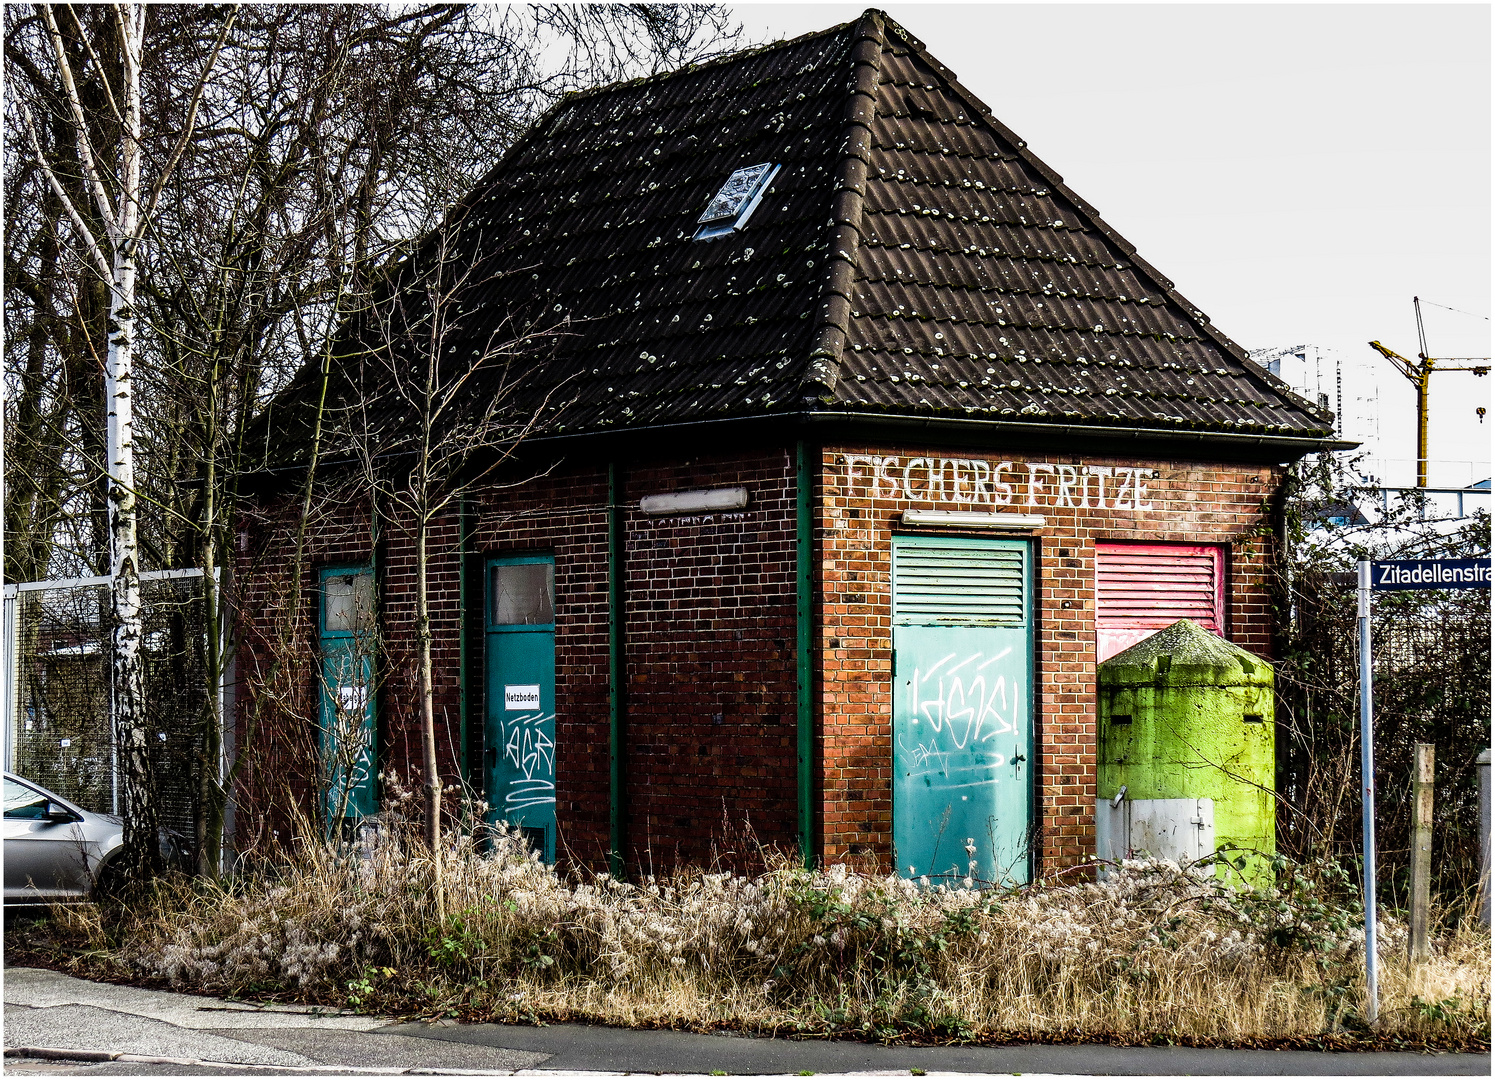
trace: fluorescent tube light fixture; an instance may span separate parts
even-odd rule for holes
[[[1043,516],[1007,513],[992,513],[967,511],[921,510],[905,510],[901,519],[903,525],[934,525],[963,528],[1022,530],[1032,530],[1044,527],[1047,521]]]
[[[640,504],[641,512],[650,516],[686,515],[710,512],[738,510],[747,506],[749,500],[747,488],[742,486],[680,492],[642,497]]]

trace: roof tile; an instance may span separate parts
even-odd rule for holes
[[[542,407],[541,432],[572,432],[756,414],[824,409],[1200,429],[1221,434],[1256,432],[1324,439],[1332,426],[1214,329],[941,67],[880,14],[870,12],[855,23],[667,75],[567,97],[541,119],[447,223],[449,254],[474,270],[461,301],[470,323],[454,355],[471,355],[503,322],[558,331],[552,356],[531,358],[514,400],[524,418]],[[711,242],[693,241],[697,216],[733,169],[764,161],[782,166],[744,230]],[[870,63],[877,100],[861,144],[854,94]],[[849,180],[847,147],[866,145],[866,180]],[[400,273],[432,265],[440,230]],[[827,300],[831,288],[849,288],[849,314]],[[836,233],[837,214],[853,231]]]

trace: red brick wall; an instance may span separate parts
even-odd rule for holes
[[[1035,737],[1038,760],[1039,871],[1048,872],[1074,864],[1093,851],[1095,768],[1094,570],[1097,540],[1216,543],[1228,546],[1227,597],[1231,640],[1256,653],[1270,653],[1271,618],[1267,563],[1271,553],[1268,504],[1281,479],[1279,468],[1031,454],[1017,449],[987,455],[905,447],[846,446],[825,448],[817,528],[821,603],[818,630],[823,675],[819,690],[824,824],[820,849],[827,859],[868,851],[886,862],[891,853],[891,543],[897,519],[906,508],[1042,514],[1047,524],[1033,535],[1037,571]],[[933,489],[926,466],[913,465],[906,488],[902,468],[917,458],[941,460]],[[1030,506],[1026,462],[1055,467],[1054,473],[1042,472]],[[1113,473],[1117,469],[1146,470],[1139,499],[1126,488],[1137,476]],[[997,475],[1008,491],[992,486],[992,469],[1006,461],[1018,463]],[[895,453],[900,463],[891,476],[874,464]],[[1085,465],[1114,471],[1108,477],[1082,471]]]
[[[416,540],[407,518],[398,518],[384,526],[375,584],[381,615],[384,655],[380,710],[382,724],[379,768],[394,770],[409,783],[424,782],[424,752],[421,732],[418,651],[416,636]],[[449,781],[456,780],[460,759],[460,577],[457,516],[453,514],[432,523],[427,534],[427,582],[432,634],[433,701],[438,759],[441,773]]]
[[[483,557],[529,554],[553,554],[555,561],[555,641],[557,853],[588,862],[605,862],[609,834],[607,480],[605,466],[569,469],[561,466],[549,476],[512,488],[492,487],[475,500],[477,530],[472,547]],[[474,746],[479,744],[484,723],[483,687],[474,664]],[[480,786],[486,782],[480,753],[471,762],[472,780]],[[472,597],[474,605],[482,603],[479,585]],[[482,611],[475,611],[476,625],[481,632]],[[481,653],[483,645],[480,632],[473,644]]]
[[[233,578],[237,638],[234,665],[235,745],[242,760],[237,774],[234,845],[241,853],[291,838],[295,825],[288,810],[293,804],[309,812],[317,782],[317,718],[321,688],[315,661],[319,629],[319,568],[373,564],[374,536],[366,504],[317,499],[303,530],[304,557],[297,590],[294,559],[301,508],[299,496],[264,500],[241,516]]]
[[[892,455],[893,447],[827,447],[817,488],[817,780],[821,790],[820,850],[827,859],[865,851],[886,862],[891,854],[891,542],[895,518],[908,507],[1042,513],[1048,524],[1034,535],[1038,575],[1035,710],[1042,871],[1073,865],[1092,851],[1094,780],[1094,549],[1104,539],[1226,544],[1230,637],[1255,653],[1270,649],[1267,505],[1281,479],[1277,468],[1007,453],[980,456],[988,476],[1004,459],[1053,467],[1030,506],[1022,464],[1003,473],[1010,505],[973,502],[974,466],[945,466],[943,487],[931,492],[926,469],[902,487],[901,466],[916,458],[979,460],[949,452],[900,447],[898,485],[872,480],[869,459]],[[796,843],[795,491],[792,452],[783,449],[627,464],[620,470],[627,536],[626,858],[661,870],[680,860],[704,861],[746,820],[760,841],[788,848]],[[475,499],[475,549],[481,556],[552,553],[556,561],[557,813],[561,850],[595,866],[610,842],[606,465],[562,465],[518,487],[492,486]],[[371,561],[368,516],[357,506],[324,512],[308,531],[308,571],[302,581],[303,619],[279,668],[272,639],[286,600],[293,506],[282,502],[248,519],[239,570],[243,635],[238,667],[241,740],[251,714],[260,719],[243,781],[238,843],[278,827],[263,811],[283,785],[307,799],[315,725],[316,567]],[[414,549],[409,531],[387,526],[381,539],[382,600],[389,676],[383,690],[380,766],[418,778],[421,759],[413,679]],[[434,529],[430,554],[438,732],[444,774],[455,780],[460,759],[456,523],[454,515]],[[638,511],[644,495],[746,485],[751,501],[742,512],[653,519]],[[1116,469],[1145,470],[1140,492],[1120,491]],[[475,680],[474,741],[482,736],[481,684]],[[1113,470],[1101,495],[1084,466]],[[481,783],[480,757],[473,756],[473,778]]]
[[[795,815],[794,498],[792,460],[779,451],[752,455],[715,455],[683,461],[624,463],[618,470],[626,533],[625,857],[634,866],[664,869],[679,861],[702,861],[721,851],[725,816],[735,834],[746,820],[760,841],[792,844]],[[606,466],[556,473],[514,489],[490,490],[481,498],[475,547],[484,556],[550,552],[556,563],[557,812],[559,843],[577,859],[601,866],[609,845],[609,738]],[[740,512],[654,518],[640,513],[639,500],[646,495],[741,485],[749,489],[749,505]]]

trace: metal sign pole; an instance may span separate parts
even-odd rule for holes
[[[17,590],[14,585],[4,585],[3,624],[0,628],[0,675],[0,697],[3,703],[4,770],[15,771],[15,756],[16,730],[20,722],[15,709],[16,697],[15,686],[19,669],[16,630],[15,625],[19,606]]]
[[[1371,569],[1369,561],[1358,562],[1358,605],[1360,680],[1361,756],[1363,820],[1363,851],[1366,970],[1366,1022],[1374,1025],[1378,1015],[1376,938],[1374,784],[1372,713],[1372,663],[1370,617]]]

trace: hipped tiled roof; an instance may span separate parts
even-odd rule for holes
[[[562,330],[556,349],[530,361],[514,400],[523,416],[541,409],[537,434],[577,433],[769,414],[884,414],[1204,433],[1223,438],[1254,433],[1311,442],[1331,438],[1332,420],[1249,359],[1111,229],[913,37],[882,13],[870,11],[851,24],[665,75],[567,97],[541,119],[445,223],[444,244],[476,272],[461,305],[473,340],[484,339],[501,313]],[[764,161],[783,166],[743,231],[711,242],[692,239],[700,213],[733,169]]]

